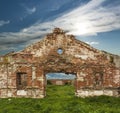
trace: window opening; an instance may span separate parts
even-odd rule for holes
[[[63,49],[61,48],[60,47],[57,51],[58,54],[62,54],[63,53]]]
[[[17,72],[17,78],[16,76],[17,81],[16,79],[17,88],[18,90],[23,89],[25,89],[27,85],[27,73],[23,72],[19,72],[18,74]]]
[[[95,73],[94,79],[95,83],[94,81],[95,88],[99,89],[100,88],[102,87],[103,81],[103,74],[98,72],[99,73]]]

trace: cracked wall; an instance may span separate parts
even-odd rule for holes
[[[76,74],[75,87],[76,90],[74,95],[84,97],[89,96],[102,95],[119,96],[120,94],[120,67],[118,62],[119,60],[119,56],[115,57],[115,56],[102,51],[98,50],[83,42],[78,40],[72,35],[68,35],[62,30],[58,28],[55,28],[53,32],[48,34],[42,39],[38,42],[29,46],[23,50],[19,52],[13,52],[6,55],[0,57],[0,96],[1,98],[10,97],[25,97],[38,98],[42,98],[46,96],[46,81],[45,74],[55,72],[61,72],[69,74]]]

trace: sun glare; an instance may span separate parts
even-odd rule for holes
[[[81,23],[76,23],[73,27],[74,29],[69,33],[71,33],[75,35],[85,35],[91,33],[89,32],[93,32],[90,30],[93,30],[89,28],[92,28],[89,26],[91,26],[90,22],[83,22]]]
[[[86,22],[84,23],[76,24],[76,26],[75,26],[77,30],[78,33],[82,35],[87,34],[90,32],[90,28],[89,30],[90,26],[90,22]]]

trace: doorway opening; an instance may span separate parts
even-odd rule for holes
[[[47,86],[46,90],[46,94],[48,98],[51,97],[55,96],[54,97],[56,98],[58,97],[61,98],[65,98],[74,96],[75,88],[75,83],[76,75],[71,74],[59,73],[50,73],[46,74],[46,85],[47,83],[46,87]]]

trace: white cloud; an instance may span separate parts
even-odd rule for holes
[[[105,0],[92,0],[92,1],[88,3],[88,4],[81,7],[79,7],[76,9],[67,14],[65,14],[61,17],[56,19],[52,24],[54,24],[70,31],[70,33],[74,34],[75,35],[95,35],[100,32],[104,32],[113,30],[118,29],[120,29],[120,3],[118,6],[104,7],[102,6],[102,2],[103,4]]]
[[[8,21],[0,20],[0,26],[4,26],[5,24],[9,24],[10,23],[9,19]]]
[[[15,47],[11,47],[4,45],[0,45],[0,49],[4,51],[5,50],[16,50],[16,48]]]
[[[69,31],[70,34],[79,35],[97,35],[97,33],[102,32],[112,31],[113,30],[120,29],[120,4],[119,4],[115,6],[110,3],[112,5],[108,6],[104,6],[103,8],[102,4],[106,1],[104,0],[92,0],[86,4],[77,8],[70,12],[66,13],[60,17],[57,18],[51,21],[46,22],[42,23],[37,23],[32,26],[28,28],[26,28],[26,30],[29,34],[29,32],[36,33],[41,32],[39,33],[44,33],[45,31],[40,30],[43,29],[47,29],[45,30],[50,31],[50,29],[54,28],[54,26],[62,28],[65,30]]]
[[[34,42],[34,38],[39,37],[47,33],[51,32],[51,31],[54,27],[54,26],[62,28],[64,30],[70,31],[69,32],[69,34],[77,35],[79,36],[84,35],[82,36],[89,35],[87,36],[93,35],[97,35],[97,33],[110,31],[118,29],[120,29],[120,1],[119,4],[113,5],[115,4],[111,3],[116,1],[109,2],[109,5],[103,5],[106,0],[91,0],[91,1],[86,4],[85,4],[82,6],[78,7],[70,12],[65,13],[61,16],[53,20],[46,22],[41,23],[39,22],[27,28],[22,29],[20,32],[14,33],[4,33],[0,34],[1,35],[3,35],[3,39],[6,44],[6,40],[14,41],[12,42],[14,43],[26,42],[31,43],[30,40],[33,40]],[[35,12],[36,10],[36,8],[34,7],[30,9],[28,8],[26,9],[29,15]],[[99,44],[94,42],[92,42],[89,44]],[[7,38],[4,38],[5,37]]]
[[[30,8],[23,4],[20,5],[22,6],[24,10],[23,14],[24,13],[22,17],[20,19],[21,21],[27,17],[27,16],[32,14],[36,12],[37,8],[36,10],[36,7],[34,7]]]
[[[100,43],[98,42],[86,42],[87,44],[92,45],[98,45]]]
[[[36,7],[31,8],[27,8],[26,6],[26,10],[28,14],[32,14],[36,12]]]

